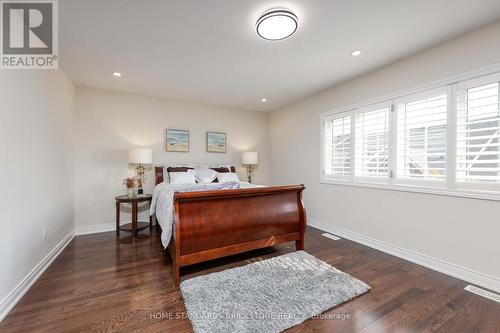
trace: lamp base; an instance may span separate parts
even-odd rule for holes
[[[250,183],[252,183],[252,178],[254,169],[253,165],[247,165],[247,169],[248,181]]]
[[[143,193],[144,177],[145,169],[144,165],[140,164],[139,163],[136,167],[136,171],[139,182],[138,194],[140,195],[144,194]]]

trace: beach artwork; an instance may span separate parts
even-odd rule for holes
[[[187,130],[167,129],[166,142],[166,148],[167,152],[189,152],[189,131]]]
[[[226,152],[226,133],[216,132],[207,132],[207,152],[224,153]]]

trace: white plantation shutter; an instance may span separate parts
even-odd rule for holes
[[[470,75],[468,80],[450,79],[449,84],[437,85],[428,90],[418,89],[413,94],[399,95],[376,104],[368,104],[362,107],[354,107],[332,114],[323,114],[322,158],[323,164],[322,181],[335,184],[337,179],[342,183],[360,186],[395,189],[419,192],[492,199],[500,201],[500,72],[493,74]]]
[[[397,179],[411,179],[434,180],[444,181],[446,176],[446,171],[447,111],[447,96],[446,92],[438,92],[429,94],[416,100],[407,98],[408,102],[404,99],[397,104],[397,136],[396,140],[397,144]]]
[[[498,78],[490,78],[488,83],[474,86],[474,80],[471,85],[466,83],[458,89],[457,104],[457,133],[456,178],[457,182],[468,183],[500,183],[500,129],[499,82]]]
[[[336,175],[339,176],[348,176],[351,172],[351,154],[350,150],[351,140],[351,116],[336,118],[326,118],[324,124],[324,174],[330,176]]]
[[[388,146],[389,140],[389,119],[390,109],[388,105],[387,107],[361,113],[354,116],[355,120],[355,177],[371,177],[388,178],[389,166],[388,160],[389,156]]]

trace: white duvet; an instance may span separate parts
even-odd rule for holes
[[[173,224],[174,224],[173,211],[173,200],[175,192],[191,192],[196,191],[219,190],[259,187],[259,186],[244,182],[213,183],[207,184],[175,185],[163,182],[157,185],[154,190],[150,211],[150,215],[156,214],[156,218],[162,230],[161,239],[164,248],[167,248],[172,236]]]

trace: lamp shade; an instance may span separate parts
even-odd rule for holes
[[[148,148],[133,148],[129,150],[129,163],[134,164],[152,164],[152,149]]]
[[[242,164],[249,165],[254,165],[258,164],[258,153],[256,152],[244,152],[242,155]]]

